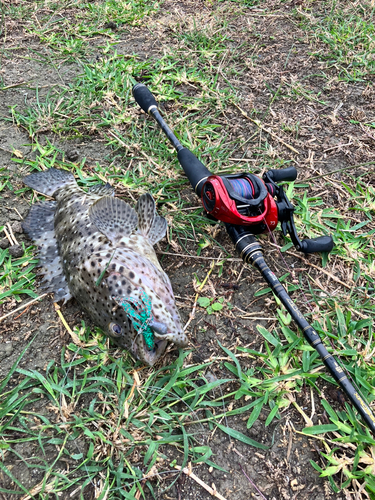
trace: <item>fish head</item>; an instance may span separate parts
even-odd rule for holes
[[[180,347],[185,347],[188,342],[187,337],[182,327],[169,278],[160,268],[138,254],[134,255],[120,251],[118,257],[109,267],[104,281],[108,290],[109,302],[116,305],[111,308],[110,320],[107,324],[107,333],[117,344],[130,350],[136,358],[152,366],[163,354],[170,341]]]

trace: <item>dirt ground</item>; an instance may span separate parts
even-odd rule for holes
[[[245,22],[254,27],[253,32],[265,34],[257,67],[231,83],[241,89],[245,111],[254,106],[260,111],[268,109],[270,93],[267,88],[277,89],[282,75],[291,82],[297,76],[325,104],[311,103],[298,96],[293,104],[289,99],[274,102],[267,124],[279,134],[281,122],[300,125],[298,138],[290,137],[289,141],[300,153],[296,164],[301,179],[375,158],[374,138],[368,137],[349,121],[357,115],[374,116],[375,96],[367,83],[347,83],[338,81],[334,69],[323,69],[333,77],[327,82],[318,77],[324,64],[311,56],[311,46],[289,15],[290,4],[284,3],[276,16],[261,16],[262,10],[249,9],[245,19],[231,20],[238,23],[238,39],[231,37],[234,45],[245,37],[241,29]],[[228,417],[228,425],[268,446],[270,450],[260,451],[231,439],[220,431],[203,436],[213,449],[215,462],[229,472],[209,471],[204,464],[194,468],[194,473],[209,485],[213,484],[226,499],[243,500],[250,498],[320,500],[331,498],[344,499],[344,495],[334,495],[327,484],[310,465],[310,460],[321,462],[318,442],[294,432],[303,428],[305,424],[300,414],[291,406],[283,413],[282,418],[266,428],[264,424],[269,412],[263,411],[251,430],[246,429],[246,417]],[[29,195],[16,196],[13,191],[21,187],[21,179],[27,168],[13,164],[11,160],[13,150],[19,150],[25,158],[33,157],[28,136],[25,130],[8,120],[10,106],[23,110],[35,102],[36,87],[41,101],[54,85],[68,84],[79,73],[79,67],[74,64],[60,66],[38,63],[26,58],[32,51],[43,50],[38,41],[26,33],[23,27],[13,23],[9,25],[11,36],[5,42],[0,73],[6,86],[0,95],[0,163],[10,173],[13,190],[5,189],[0,193],[0,224],[18,221],[28,213]],[[200,310],[188,329],[194,361],[201,362],[221,353],[216,340],[228,347],[239,344],[258,349],[263,339],[254,327],[260,323],[270,329],[276,320],[251,320],[243,311],[259,312],[259,317],[276,318],[274,301],[254,298],[254,292],[265,286],[256,272],[235,261],[225,266],[223,276],[211,282],[218,289],[225,283],[237,282],[239,290],[222,290],[238,310],[235,320],[217,315],[207,316]],[[50,295],[21,314],[11,316],[0,325],[0,378],[4,377],[32,337],[37,336],[20,363],[20,368],[43,370],[51,359],[59,359],[62,346],[69,342],[69,336],[56,315]],[[151,35],[143,28],[135,28],[117,47],[118,53],[131,49],[142,57],[149,57],[165,39],[175,8],[184,16],[208,17],[214,14],[215,2],[166,2],[159,13],[161,32]],[[193,273],[204,279],[211,261],[192,257],[183,262],[167,254],[161,261],[172,282],[183,323],[187,322],[195,294],[192,282]],[[97,162],[104,166],[109,163],[111,151],[100,136],[68,142],[48,132],[39,135],[40,143],[49,140],[67,153],[77,149],[80,158],[86,157],[88,166]],[[159,496],[164,499],[208,499],[213,497],[190,479],[183,477],[172,489]],[[251,136],[255,125],[244,120],[234,107],[226,111],[227,127],[231,135]],[[12,472],[26,488],[33,488],[41,479],[38,470],[31,470],[21,461],[13,465]],[[285,266],[274,247],[269,246],[265,252],[268,263],[279,277],[285,273]],[[73,299],[62,308],[70,326],[78,324],[83,316]],[[297,403],[311,414],[310,391],[296,394]],[[21,305],[11,298],[0,306],[0,317]],[[333,188],[322,195],[328,207],[341,194]],[[17,451],[23,456],[32,456],[35,450],[28,442],[27,447],[19,443]],[[297,268],[305,267],[298,258],[288,255],[287,262]],[[338,403],[329,396],[330,386],[321,382],[321,387],[334,408]],[[222,228],[217,235],[218,241],[232,249]],[[323,410],[316,401],[314,423],[318,423]],[[202,257],[218,257],[219,249],[201,252]],[[249,48],[257,42],[250,29],[246,34]],[[323,193],[322,185],[318,179],[309,192]],[[57,452],[52,446],[43,459],[53,461]],[[287,159],[291,153],[275,141],[281,156]],[[319,276],[319,271],[312,267],[307,271],[312,279]],[[162,479],[162,486],[166,487],[173,476]],[[0,499],[14,500],[12,496],[0,493]],[[31,244],[24,235],[18,235],[19,241]],[[318,257],[310,256],[308,260],[319,265]],[[0,471],[0,484],[9,485]],[[257,493],[246,474],[264,495]],[[88,488],[84,498],[95,498]],[[338,173],[333,178],[338,182],[344,174]],[[304,305],[301,299],[299,305],[304,311]]]

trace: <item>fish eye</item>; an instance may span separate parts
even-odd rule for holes
[[[122,330],[121,326],[113,322],[112,321],[109,325],[109,334],[114,337],[118,337],[121,336],[122,332]]]

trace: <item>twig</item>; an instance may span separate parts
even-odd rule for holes
[[[278,319],[275,317],[262,317],[260,316],[256,317],[248,315],[244,316],[244,315],[240,316],[237,316],[242,319],[246,319],[257,320],[257,321],[261,320],[268,321],[274,321]]]
[[[337,145],[324,150],[323,149],[323,153],[325,153],[329,151],[333,151],[332,150],[347,146],[349,146],[353,144],[352,142],[349,142],[345,144],[339,144]]]
[[[161,251],[156,251],[157,254],[161,255],[165,255],[179,257],[189,258],[193,259],[212,260],[213,258],[212,257],[196,256],[185,254],[174,253]],[[238,258],[234,258],[218,257],[219,258],[214,258],[214,259],[219,260],[224,260],[230,262],[242,262],[242,259]]]
[[[358,168],[375,164],[375,161],[371,161],[369,162],[363,163],[349,166],[339,169],[334,170],[330,172],[311,177],[304,179],[304,183],[305,182],[319,178],[329,176],[334,174],[335,173],[341,172],[346,170]]]
[[[5,232],[6,237],[10,243],[10,245],[14,245],[16,243],[14,243],[12,238],[5,226],[3,228],[4,234]]]
[[[16,320],[28,311],[31,306],[30,304],[26,309],[14,318],[14,320]]]
[[[98,343],[94,342],[85,343],[81,341],[76,333],[74,333],[66,321],[60,309],[60,307],[55,301],[54,303],[55,311],[56,311],[59,317],[65,328],[69,334],[72,338],[73,342],[78,346],[81,347],[85,347],[96,346],[97,344]]]
[[[309,427],[313,426],[313,422],[312,421],[306,414],[298,404],[292,394],[288,393],[287,396],[290,402],[294,405],[297,410],[302,416],[304,419],[306,423],[307,427]]]
[[[21,82],[13,84],[3,87],[0,88],[1,92],[2,91],[12,88],[24,85],[25,84],[27,83],[25,81],[21,81]]]
[[[349,449],[355,450],[357,449],[355,445],[351,443],[342,443],[338,441],[334,441],[331,439],[329,439],[325,436],[309,434],[308,435],[301,431],[295,430],[297,429],[293,428],[294,432],[303,436],[308,436],[309,439],[314,439],[318,440],[323,441],[324,444],[329,443],[333,444],[335,446],[339,446],[346,449],[351,448]],[[338,435],[337,433],[337,437],[341,437]]]
[[[239,456],[244,459],[246,458],[234,447],[233,446],[233,451]]]
[[[290,429],[289,432],[289,440],[288,445],[286,459],[288,463],[289,461],[290,455],[292,447],[293,441],[292,429]]]
[[[364,126],[361,122],[360,126],[362,130],[365,134],[366,135],[370,138],[375,141],[375,137],[369,133],[368,132],[364,127]]]
[[[54,301],[54,306],[57,313],[64,326],[68,332],[72,337],[74,336],[78,338],[71,329],[67,323],[62,313],[61,314],[60,306],[55,302]]]
[[[13,208],[16,212],[20,218],[22,221],[23,219],[23,218],[19,211],[18,212],[17,208],[13,207]]]
[[[57,313],[66,330],[67,330],[72,339],[75,344],[82,347],[86,345],[79,339],[78,335],[73,332],[67,323],[60,309],[60,306],[55,302],[54,301],[54,306]]]
[[[186,475],[194,480],[213,496],[219,499],[220,500],[226,500],[217,490],[211,487],[204,482],[193,473],[191,469],[191,464],[189,464],[190,466],[189,468],[185,467],[184,469],[181,469],[181,467],[177,465],[175,465],[176,470],[180,470]]]
[[[314,395],[312,386],[310,386],[311,402],[311,407],[312,409],[310,418],[312,421],[314,414],[315,416],[315,406]]]
[[[258,488],[248,475],[246,473],[242,466],[243,465],[240,465],[243,473],[248,480],[261,496],[264,500],[268,500],[267,499],[263,494]]]
[[[133,400],[134,394],[135,389],[141,387],[141,382],[140,380],[137,372],[143,369],[143,367],[141,368],[133,371],[133,376],[134,380],[130,393],[126,399],[125,398],[124,407],[124,417],[127,421],[129,414],[129,403]]]
[[[261,319],[268,320],[274,320],[278,318],[274,317],[255,317],[253,316],[259,314],[259,311],[252,312],[248,312],[241,309],[237,306],[234,306],[234,308],[244,314],[242,316],[238,316],[244,319],[252,319],[263,320]]]
[[[6,224],[9,230],[9,232],[14,242],[14,244],[19,245],[19,243],[16,238],[11,227],[11,226],[9,222],[7,223]]]
[[[21,498],[21,500],[30,500],[36,496],[33,496],[39,493],[43,488],[43,493],[48,493],[53,491],[55,487],[55,479],[54,479],[49,483],[45,484],[46,477],[45,479],[41,481],[38,485],[34,486],[29,492],[30,493],[26,495]]]
[[[199,206],[191,207],[179,208],[173,209],[169,209],[168,212],[173,212],[188,211],[193,210],[202,209],[202,205],[197,205]]]
[[[0,317],[0,322],[8,317],[21,310],[31,305],[47,295],[49,294],[47,293],[45,293],[40,296],[23,305],[8,313]]]
[[[248,116],[246,112],[240,107],[237,104],[233,103],[239,110],[245,118],[246,118],[251,121],[255,124],[261,129],[272,136],[273,137],[286,147],[292,151],[297,154],[299,154],[299,152],[292,146],[287,143],[268,128],[262,125],[259,121],[260,120],[255,120]]]

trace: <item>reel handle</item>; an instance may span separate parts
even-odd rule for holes
[[[276,183],[284,181],[292,181],[296,180],[297,176],[297,171],[295,167],[291,166],[284,169],[271,169],[266,172],[266,176],[267,175],[269,179]]]
[[[316,238],[310,239],[306,239],[302,240],[299,250],[305,253],[324,252],[329,252],[333,249],[334,243],[332,237],[328,235],[324,235]]]
[[[149,89],[142,83],[137,83],[133,88],[133,96],[137,103],[142,109],[142,110],[148,114],[150,113],[150,108],[154,107],[157,108],[157,102],[155,98]]]

